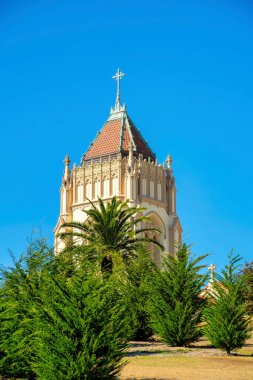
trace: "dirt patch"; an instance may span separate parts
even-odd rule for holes
[[[170,347],[158,341],[150,342],[131,342],[126,359],[125,360],[129,363],[123,368],[120,379],[129,380],[224,380],[248,380],[253,379],[253,339],[249,340],[242,349],[233,355],[229,356],[223,351],[213,348],[208,340],[202,339],[197,343],[189,347]]]
[[[132,358],[123,370],[121,375],[121,379],[130,380],[144,379],[167,380],[248,380],[253,379],[253,358],[247,357],[198,357],[166,356],[156,356],[150,357],[138,357]]]

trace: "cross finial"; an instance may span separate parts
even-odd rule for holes
[[[213,282],[214,280],[214,271],[216,268],[217,267],[213,264],[211,264],[208,268],[210,271],[210,282]]]
[[[120,82],[121,78],[125,76],[125,74],[121,72],[119,68],[118,69],[116,73],[116,74],[111,78],[116,79],[117,83],[117,92],[115,106],[115,110],[120,110]]]

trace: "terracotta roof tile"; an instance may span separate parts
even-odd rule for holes
[[[122,123],[122,119],[107,121],[101,131],[88,149],[85,155],[85,159],[89,159],[120,152],[119,151],[120,145],[121,129]]]
[[[140,133],[136,128],[127,115],[125,119],[122,117],[118,119],[112,120],[108,120],[87,151],[84,157],[84,160],[88,160],[90,159],[97,158],[111,154],[117,154],[119,151],[126,154],[129,150],[130,143],[132,138],[136,149],[135,154],[142,154],[145,158],[149,157],[153,160],[155,160],[155,156],[149,147]]]
[[[126,123],[125,121],[123,135],[122,147],[123,151],[128,151],[129,149],[130,144],[131,140],[131,139],[128,127]]]

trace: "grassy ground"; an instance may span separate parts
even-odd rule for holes
[[[120,379],[136,380],[142,379],[155,380],[249,380],[253,379],[253,340],[251,338],[243,348],[233,355],[229,356],[222,352],[211,347],[208,341],[203,340],[195,346],[191,348],[179,348],[175,349],[158,343],[152,344],[143,343],[139,345],[133,343],[127,360],[128,364],[123,368]]]

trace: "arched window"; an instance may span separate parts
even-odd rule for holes
[[[150,218],[150,222],[146,224],[146,227],[159,229],[157,230],[161,231],[161,233],[153,231],[148,232],[148,237],[151,238],[156,241],[163,245],[164,245],[166,237],[165,225],[164,224],[161,218],[157,213],[151,212],[146,215]],[[152,261],[159,267],[160,267],[162,263],[161,256],[161,249],[156,245],[152,243],[151,242],[148,246],[148,250],[149,250]]]

